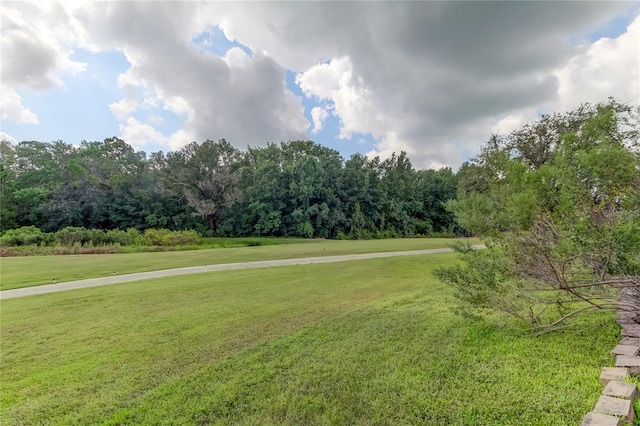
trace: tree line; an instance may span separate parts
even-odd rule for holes
[[[438,170],[415,170],[404,151],[385,160],[354,154],[347,161],[336,151],[310,141],[291,141],[239,150],[225,140],[193,142],[174,152],[148,154],[135,150],[123,140],[113,137],[103,141],[83,142],[77,146],[61,141],[48,142],[26,141],[15,144],[0,142],[0,159],[1,197],[0,228],[2,232],[24,226],[34,226],[46,232],[55,232],[67,227],[108,230],[164,228],[174,230],[193,229],[205,236],[272,236],[338,238],[372,238],[423,235],[451,235],[463,233],[453,215],[445,209],[444,203],[456,197],[458,177],[450,168]]]

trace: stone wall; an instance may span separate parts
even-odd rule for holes
[[[631,374],[640,376],[640,285],[633,285],[621,290],[617,319],[617,323],[621,326],[621,340],[611,353],[615,360],[615,367],[604,367],[601,372],[600,379],[604,389],[593,411],[587,414],[582,421],[582,426],[621,426],[623,418],[633,424],[635,417],[633,403],[637,396],[638,392],[636,385],[624,381]]]

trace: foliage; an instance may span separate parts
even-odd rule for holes
[[[415,171],[404,151],[384,161],[355,154],[346,162],[336,151],[308,141],[292,141],[251,148],[243,153],[225,140],[191,143],[174,152],[139,153],[120,138],[108,138],[101,142],[83,142],[77,147],[58,140],[53,142],[24,141],[14,145],[3,140],[0,145],[0,188],[1,194],[0,231],[32,225],[46,232],[56,232],[67,227],[108,230],[133,228],[139,230],[167,228],[171,230],[194,229],[202,236],[287,236],[329,238],[344,235],[355,239],[423,235],[446,232],[463,233],[452,214],[443,209],[444,202],[455,197],[456,176],[450,169]]]
[[[194,231],[172,231],[165,229],[147,229],[144,234],[144,240],[148,245],[157,246],[170,246],[191,245],[195,245],[199,244],[199,235]]]
[[[41,230],[32,225],[33,226],[26,226],[6,231],[0,238],[0,245],[5,246],[17,246],[46,244],[50,239],[48,235],[41,232]]]
[[[629,286],[640,287],[640,155],[638,150],[639,110],[611,101],[607,104],[585,105],[570,113],[550,115],[505,137],[493,136],[476,160],[461,170],[458,198],[446,204],[455,213],[459,224],[469,230],[494,237],[492,247],[482,254],[462,250],[467,266],[438,273],[441,278],[457,287],[467,308],[498,308],[526,320],[535,330],[542,331],[564,326],[566,321],[583,312],[618,307],[617,290]],[[488,276],[485,289],[476,280],[489,267],[493,268],[494,282]]]
[[[75,247],[89,246],[94,247],[108,245],[131,246],[178,246],[197,245],[201,242],[199,234],[195,230],[179,231],[173,231],[166,229],[147,229],[143,234],[134,228],[123,230],[116,229],[105,231],[97,229],[87,229],[83,227],[66,227],[54,233],[44,233],[34,226],[27,226],[6,231],[0,238],[0,244],[4,247],[15,247],[33,245]]]
[[[211,230],[215,232],[219,226],[227,209],[231,208],[241,200],[242,195],[239,190],[238,185],[240,174],[238,168],[239,164],[240,152],[224,139],[217,142],[208,140],[200,144],[194,142],[185,146],[180,150],[168,154],[165,160],[162,175],[165,186],[170,192],[184,198],[193,211],[193,216],[199,216],[209,224]]]

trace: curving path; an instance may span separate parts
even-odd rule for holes
[[[85,288],[173,276],[217,271],[260,268],[308,264],[331,263],[355,260],[401,256],[417,255],[452,252],[452,248],[442,248],[438,249],[431,249],[407,251],[359,254],[288,259],[272,260],[187,267],[128,274],[80,280],[0,291],[0,300]],[[479,249],[486,247],[481,244],[472,247]]]

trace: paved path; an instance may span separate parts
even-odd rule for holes
[[[128,274],[72,281],[0,291],[0,300],[56,292],[106,285],[173,276],[227,270],[249,269],[282,266],[339,262],[355,260],[401,256],[417,255],[452,252],[451,248],[441,248],[409,251],[359,254],[302,258],[259,261],[187,267]],[[484,245],[477,245],[473,248],[484,248]]]

